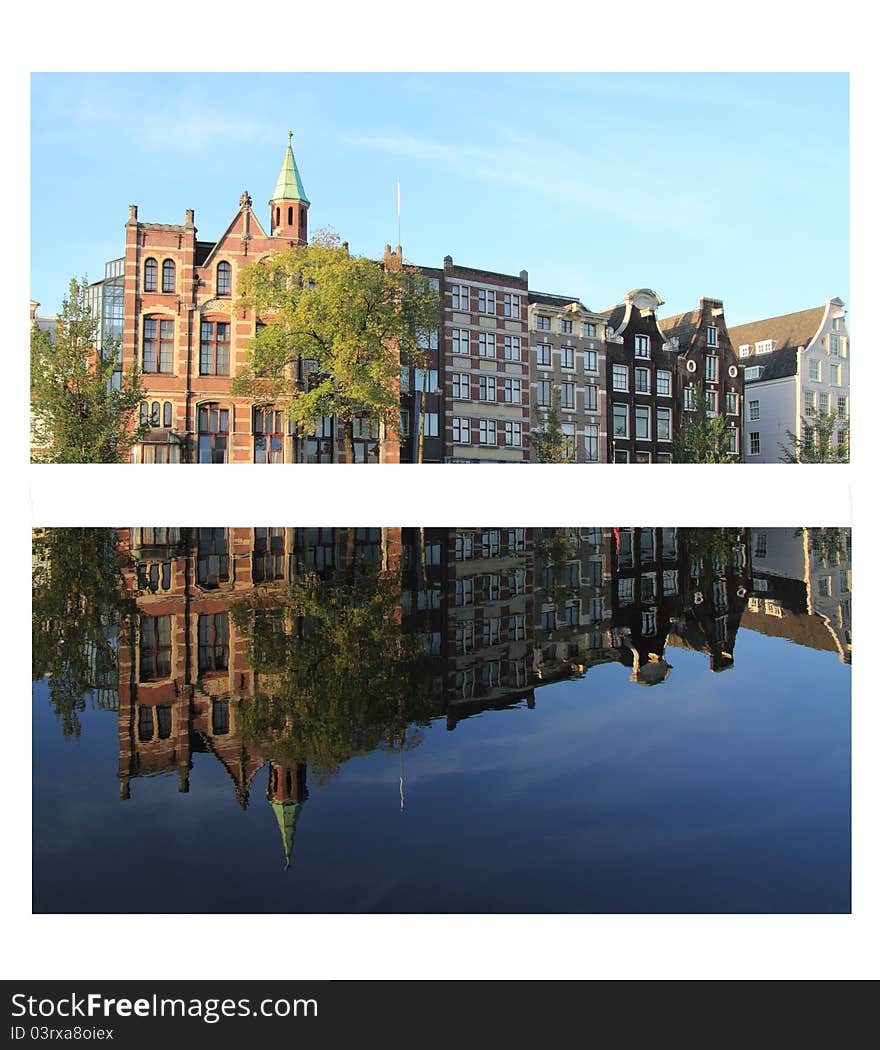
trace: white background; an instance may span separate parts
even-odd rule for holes
[[[863,320],[874,305],[877,75],[869,8],[844,0],[834,5],[773,6],[748,0],[728,9],[691,3],[609,5],[607,11],[561,3],[464,5],[338,4],[321,9],[215,2],[206,21],[166,9],[127,8],[101,1],[87,6],[44,4],[4,24],[12,46],[4,72],[3,275],[8,307],[2,525],[5,556],[3,750],[3,978],[456,978],[877,978],[878,970],[877,676],[873,669],[877,468],[871,431],[877,408],[870,384],[879,377],[873,327]],[[166,69],[414,70],[530,69],[627,70],[725,69],[852,71],[852,266],[851,299],[853,445],[858,458],[851,467],[646,468],[482,467],[297,468],[264,476],[260,468],[32,468],[27,465],[28,229],[29,71],[153,69],[167,56]],[[488,503],[493,521],[521,525],[854,525],[853,916],[223,916],[31,916],[30,711],[30,528],[34,525],[218,524],[468,525]],[[822,201],[816,201],[816,248],[821,251]],[[165,44],[154,21],[168,18]],[[268,942],[287,951],[262,951]]]

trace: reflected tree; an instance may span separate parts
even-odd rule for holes
[[[32,676],[34,681],[48,678],[50,700],[66,737],[79,737],[81,731],[80,712],[84,710],[87,697],[109,690],[115,695],[118,667],[116,647],[120,620],[127,610],[121,574],[122,560],[116,546],[116,530],[107,528],[54,528],[35,531],[32,540],[33,581],[32,590]]]
[[[254,697],[243,704],[242,723],[245,741],[271,755],[274,762],[304,762],[324,776],[334,773],[344,761],[382,746],[393,749],[412,746],[419,738],[406,731],[414,724],[424,724],[438,712],[432,689],[432,661],[418,641],[403,634],[400,622],[400,585],[398,575],[366,567],[347,572],[341,581],[325,580],[313,574],[296,581],[283,593],[255,593],[233,606],[232,616],[237,628],[248,641],[255,677]]]

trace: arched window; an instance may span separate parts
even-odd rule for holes
[[[280,225],[280,208],[276,206],[275,213],[275,223],[276,227]]]
[[[174,321],[170,319],[162,319],[155,317],[144,317],[143,339],[142,370],[146,373],[160,373],[171,374],[173,367]]]
[[[228,262],[223,261],[218,263],[216,279],[216,294],[219,296],[229,296],[231,293],[231,268]]]
[[[293,207],[289,205],[288,210],[288,226],[293,226]]]
[[[163,262],[162,269],[162,293],[173,293],[175,290],[175,264],[171,259],[167,259]]]
[[[230,327],[229,322],[215,321],[203,321],[201,325],[200,356],[200,366],[199,370],[201,375],[229,375],[229,349]]]
[[[254,463],[283,463],[284,414],[270,406],[253,409],[254,459]]]
[[[156,427],[160,426],[160,403],[157,401],[153,401],[151,407],[150,424],[152,427]]]
[[[149,424],[150,412],[149,406],[146,402],[142,402],[140,406],[140,420],[141,424]]]
[[[227,463],[229,431],[229,410],[216,403],[208,403],[200,406],[198,416],[199,431],[198,440],[198,463]]]
[[[152,258],[148,258],[144,264],[144,292],[155,292],[157,289],[157,282],[158,268],[156,259]]]
[[[163,408],[163,426],[169,429],[172,425],[172,406],[171,402],[165,401]]]
[[[301,210],[299,218],[299,229],[301,237],[305,237],[306,227],[306,214],[305,210]]]

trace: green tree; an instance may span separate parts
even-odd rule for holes
[[[543,408],[535,407],[533,427],[529,439],[535,460],[540,463],[571,463],[575,461],[575,451],[572,439],[563,429],[560,412],[561,404],[560,390],[555,386],[551,386],[550,405]]]
[[[133,445],[147,427],[138,421],[139,407],[145,395],[136,364],[123,375],[118,388],[111,382],[117,366],[118,345],[110,345],[97,352],[100,321],[92,312],[87,297],[86,281],[72,279],[57,322],[55,341],[34,324],[31,339],[31,365],[32,461],[48,463],[116,463],[128,460]]]
[[[835,430],[838,417],[836,411],[814,415],[808,418],[801,417],[802,427],[802,436],[798,437],[795,433],[787,429],[788,445],[779,442],[782,463],[841,463],[849,461],[848,442],[845,437],[843,443],[837,443]]]
[[[236,629],[247,639],[254,672],[261,687],[242,707],[244,740],[270,754],[274,762],[305,762],[324,775],[331,775],[345,760],[383,746],[396,749],[406,746],[408,725],[425,723],[438,712],[431,688],[433,664],[416,638],[403,633],[399,620],[400,577],[367,566],[345,574],[345,579],[327,580],[310,573],[282,592],[256,592],[232,608]]]
[[[704,386],[700,384],[695,390],[695,409],[683,411],[681,424],[673,439],[673,455],[676,463],[719,463],[724,464],[740,462],[738,455],[729,451],[727,427],[725,416],[720,413],[710,415],[706,402]]]
[[[291,247],[245,269],[240,276],[240,307],[253,311],[265,323],[252,343],[248,363],[233,382],[233,392],[260,402],[284,406],[301,434],[313,432],[321,417],[334,416],[342,423],[345,462],[354,461],[354,420],[364,417],[399,432],[399,385],[401,364],[421,366],[429,332],[439,324],[439,300],[428,279],[412,269],[389,271],[379,262],[351,254],[336,235],[323,231],[307,246]]]
[[[35,682],[47,676],[50,699],[65,736],[79,737],[81,730],[79,712],[84,710],[87,697],[106,688],[115,693],[118,677],[116,645],[120,622],[130,606],[124,595],[121,558],[117,551],[116,530],[105,528],[51,528],[35,532],[32,539],[32,677]]]

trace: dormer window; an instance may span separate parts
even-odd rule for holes
[[[772,352],[774,344],[773,340],[764,340],[756,342],[755,347],[755,353],[760,354]]]
[[[650,357],[650,339],[647,335],[637,334],[635,337],[635,355],[639,357]]]
[[[739,346],[738,351],[740,359],[749,356],[750,344],[744,344]]]
[[[162,293],[173,293],[175,290],[175,264],[172,260],[167,259],[163,262],[162,269]]]
[[[225,261],[218,262],[216,280],[216,291],[218,296],[229,296],[231,293],[231,268],[229,263]]]
[[[763,366],[752,366],[754,367],[749,367],[744,370],[744,380],[749,381],[760,379],[764,369]]]

